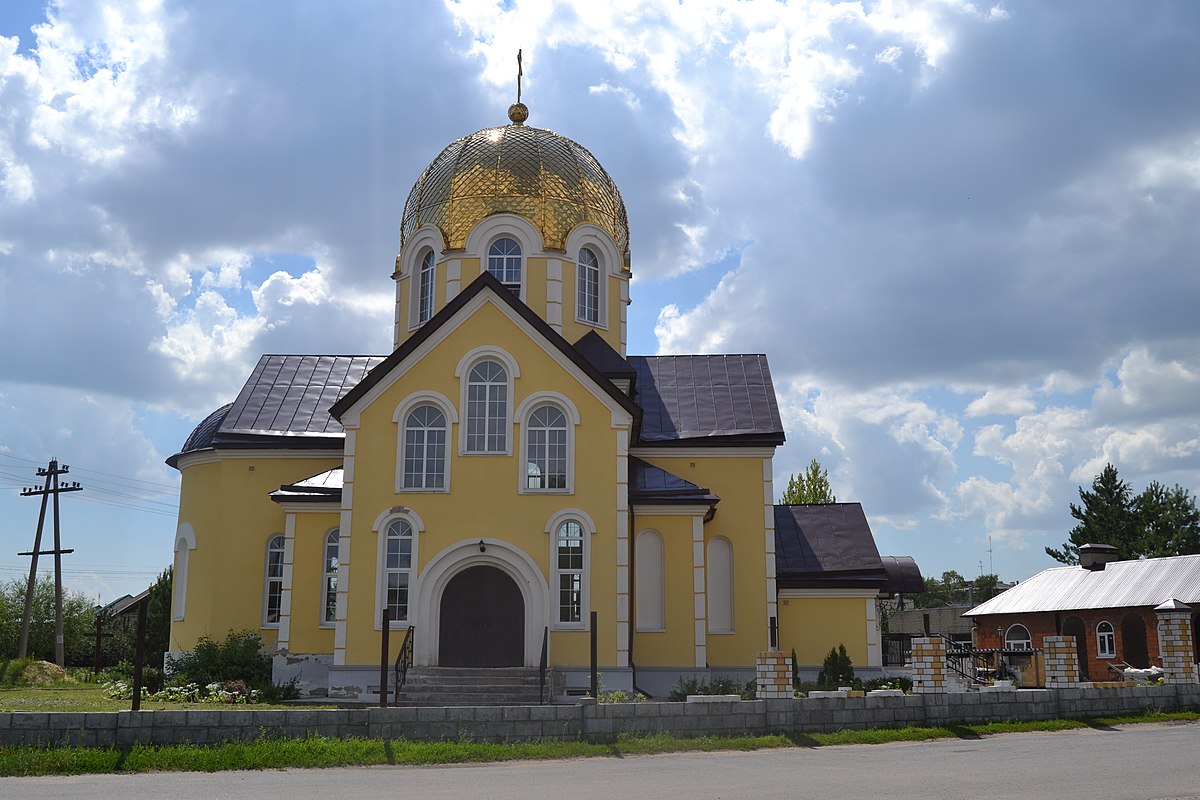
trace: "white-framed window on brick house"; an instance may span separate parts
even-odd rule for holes
[[[324,540],[322,564],[322,607],[321,625],[331,625],[336,622],[337,578],[339,562],[338,558],[340,537],[339,530],[335,528],[327,533]]]
[[[435,256],[433,250],[428,250],[422,258],[419,271],[418,286],[418,323],[422,324],[428,321],[433,316],[435,301],[435,281],[436,275]]]
[[[498,362],[491,360],[483,360],[473,366],[468,374],[466,406],[466,437],[465,450],[469,453],[505,453],[508,449],[508,415],[509,401],[508,390],[509,380],[505,368]]]
[[[284,573],[285,537],[278,534],[268,538],[265,560],[263,615],[263,627],[278,627],[281,617]]]
[[[1101,621],[1097,626],[1096,630],[1097,652],[1098,657],[1103,658],[1113,658],[1116,656],[1115,645],[1115,632],[1114,627],[1109,621]]]
[[[706,563],[707,581],[706,592],[708,604],[707,609],[708,629],[710,633],[734,633],[733,598],[733,555],[731,542],[723,537],[716,537],[708,542]]]
[[[494,240],[489,246],[487,260],[487,270],[502,283],[517,297],[521,296],[523,265],[523,256],[521,246],[514,238],[504,236]]]
[[[1014,624],[1007,629],[1004,636],[1004,645],[1005,649],[1032,650],[1032,640],[1029,631],[1024,625],[1018,624]]]
[[[600,261],[592,249],[585,247],[579,250],[577,261],[576,290],[576,320],[594,325],[600,321],[600,302],[601,270]]]
[[[446,489],[446,457],[447,421],[442,411],[432,405],[421,405],[407,414],[404,425],[404,442],[402,487],[406,489]]]
[[[639,533],[635,541],[635,586],[636,630],[640,632],[653,632],[665,630],[664,574],[664,546],[662,537],[657,531],[647,530]]]

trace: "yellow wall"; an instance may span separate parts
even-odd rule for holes
[[[322,625],[324,542],[329,531],[338,527],[339,514],[336,510],[320,513],[295,513],[295,531],[294,535],[289,651],[296,653],[333,653],[334,624]]]
[[[803,598],[780,598],[779,603],[780,649],[788,654],[794,647],[799,665],[821,665],[831,649],[844,644],[854,667],[867,666],[867,604],[874,602],[873,598],[859,597],[807,597]]]
[[[637,631],[635,626],[633,656],[638,667],[667,666],[694,667],[695,655],[692,525],[692,518],[688,516],[661,516],[635,513],[635,534],[631,544],[636,541],[636,534],[646,530],[656,530],[663,539],[664,621],[665,630],[658,632]],[[639,569],[635,560],[634,570]]]
[[[189,553],[185,618],[172,624],[171,649],[190,650],[201,635],[221,639],[231,630],[252,630],[260,632],[268,646],[276,642],[276,629],[262,626],[266,546],[272,535],[284,533],[284,513],[268,494],[284,485],[340,465],[341,457],[304,457],[280,458],[264,453],[241,452],[210,463],[197,463],[197,456],[183,458],[179,521],[193,526],[197,547]]]
[[[603,620],[599,640],[602,661],[611,665],[615,660],[616,518],[616,431],[612,426],[612,411],[575,380],[502,311],[488,301],[361,412],[354,457],[353,511],[348,619],[374,620],[378,534],[370,529],[379,514],[399,504],[414,509],[426,526],[425,533],[418,536],[417,566],[423,570],[434,556],[454,542],[484,538],[505,539],[529,555],[549,583],[551,537],[544,529],[551,516],[566,507],[585,510],[599,529],[591,539],[591,601]],[[581,416],[574,440],[574,493],[517,494],[526,462],[520,455],[519,423],[510,430],[512,455],[460,455],[458,444],[462,417],[460,380],[453,371],[462,357],[483,342],[506,350],[520,365],[510,402],[514,410],[533,392],[552,390],[569,397]],[[398,405],[417,389],[441,392],[459,409],[460,423],[451,426],[448,436],[450,493],[396,492],[398,425],[391,419]],[[355,624],[348,629],[346,663],[368,663],[378,656],[378,635],[373,625]],[[551,652],[555,663],[587,663],[589,642],[586,632],[554,632]]]

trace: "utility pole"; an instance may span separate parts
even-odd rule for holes
[[[63,492],[70,492],[83,490],[78,482],[60,485],[58,476],[70,472],[67,465],[60,466],[53,457],[45,469],[39,468],[37,474],[45,478],[43,489],[23,488],[20,496],[41,496],[42,500],[34,543],[32,551],[17,554],[21,556],[31,556],[31,565],[28,579],[18,657],[25,658],[28,651],[28,636],[32,613],[38,559],[39,555],[53,555],[55,567],[55,658],[58,666],[65,666],[64,640],[62,610],[62,578],[61,555],[74,550],[61,548],[60,520],[58,495]],[[44,524],[48,497],[53,497],[53,515],[54,549],[45,551],[41,549],[41,540]]]

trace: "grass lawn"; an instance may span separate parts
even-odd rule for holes
[[[0,712],[29,711],[73,712],[124,711],[131,709],[131,701],[109,699],[97,684],[78,684],[69,686],[0,688]],[[218,710],[223,708],[256,709],[287,708],[283,705],[257,704],[250,706],[240,706],[199,703],[158,702],[144,699],[142,706],[143,710],[162,709],[186,710],[191,709]],[[311,709],[316,706],[304,706]]]

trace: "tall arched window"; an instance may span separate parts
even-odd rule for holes
[[[487,360],[478,363],[471,370],[468,377],[466,435],[466,451],[473,453],[507,453],[508,388],[506,371],[501,365],[493,361]]]
[[[409,603],[409,589],[414,557],[414,536],[413,529],[409,522],[401,519],[391,522],[386,529],[384,545],[384,558],[382,579],[383,595],[382,607],[390,612],[390,619],[394,622],[408,621]]]
[[[330,624],[336,621],[337,584],[339,541],[339,531],[335,528],[325,536],[322,575],[322,624]]]
[[[435,261],[434,254],[431,249],[423,256],[419,274],[418,322],[422,324],[426,322],[432,317],[435,299]]]
[[[637,537],[635,544],[635,584],[636,628],[640,631],[661,631],[665,629],[664,598],[664,562],[663,541],[661,535],[654,531],[643,531]]]
[[[558,526],[555,536],[555,568],[558,599],[557,622],[571,624],[583,622],[583,587],[585,563],[584,548],[584,530],[578,521],[566,520]]]
[[[582,248],[579,252],[577,264],[577,319],[584,322],[595,324],[599,322],[600,292],[600,266],[598,258],[590,248]]]
[[[551,405],[545,405],[536,409],[530,416],[526,425],[527,457],[526,462],[527,478],[526,488],[536,490],[567,489],[568,445],[567,418],[561,410]]]
[[[732,547],[728,539],[719,537],[709,541],[707,549],[707,574],[708,628],[710,633],[732,633],[734,629],[733,620],[733,582]]]
[[[264,589],[264,610],[263,621],[264,625],[273,627],[279,624],[281,616],[283,586],[284,582],[284,566],[285,540],[282,535],[276,535],[269,538],[266,554]]]
[[[522,254],[520,244],[513,238],[503,237],[494,241],[489,248],[487,266],[488,271],[508,288],[515,295],[520,296],[522,279]]]
[[[1006,632],[1004,638],[1004,647],[1007,649],[1022,649],[1027,650],[1032,649],[1032,641],[1028,630],[1024,625],[1016,624],[1009,627]]]
[[[431,405],[422,405],[410,412],[405,421],[404,447],[403,488],[415,489],[445,488],[446,460],[446,422],[444,414],[437,408]]]
[[[1097,643],[1097,653],[1099,658],[1112,658],[1116,656],[1115,645],[1115,633],[1113,625],[1107,621],[1103,621],[1098,624],[1096,631]]]

